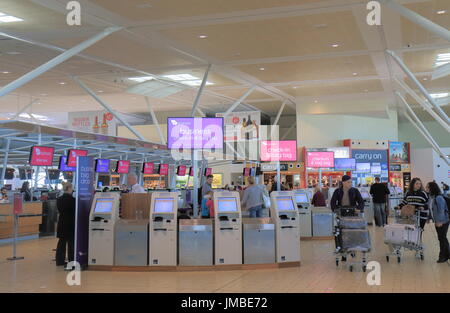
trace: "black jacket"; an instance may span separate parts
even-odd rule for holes
[[[362,213],[364,210],[364,200],[361,195],[358,189],[357,189],[353,187],[348,190],[349,195],[350,205],[355,207],[361,211]],[[331,199],[330,204],[332,211],[334,211],[342,205],[342,200],[344,193],[343,189],[342,187],[335,190]]]
[[[59,217],[57,227],[57,237],[67,239],[74,239],[75,231],[75,198],[69,194],[65,193],[57,199],[57,208],[59,213]]]
[[[380,183],[376,183],[372,185],[370,189],[370,193],[372,196],[373,203],[385,203],[388,201],[387,200],[386,196],[391,193],[390,192],[386,184]]]

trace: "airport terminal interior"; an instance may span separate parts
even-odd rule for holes
[[[291,293],[450,293],[449,201],[450,196],[450,0],[0,0],[0,293],[11,293]]]

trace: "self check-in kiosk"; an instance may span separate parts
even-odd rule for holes
[[[311,200],[306,190],[297,190],[294,194],[295,199],[297,206],[299,214],[299,218],[300,234],[301,237],[312,237],[312,229],[311,206]]]
[[[239,193],[230,191],[219,191],[214,193],[215,223],[215,265],[230,264],[242,264],[242,226],[240,200]]]
[[[372,225],[374,220],[374,213],[372,199],[368,190],[369,189],[364,188],[360,188],[359,190],[364,201],[364,218],[368,224]]]
[[[153,192],[152,194],[150,211],[149,232],[149,266],[177,266],[177,214],[178,192]]]
[[[114,265],[114,250],[115,226],[118,219],[119,213],[120,193],[97,193],[94,198],[90,212],[89,233],[88,265]]]
[[[299,214],[293,192],[289,191],[275,191],[271,193],[271,217],[275,220],[276,233],[275,231],[276,241],[276,259],[278,263],[287,262],[300,262],[300,245],[299,238],[300,240],[299,223]]]

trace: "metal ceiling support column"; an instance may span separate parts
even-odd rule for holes
[[[414,23],[418,24],[429,31],[443,38],[448,41],[450,41],[450,31],[440,25],[436,24],[417,13],[399,4],[392,0],[381,0],[381,3],[383,3],[404,17],[408,19]]]
[[[193,201],[193,214],[194,218],[198,218],[199,217],[198,206],[199,199],[198,199],[199,179],[198,167],[197,158],[197,154],[195,149],[192,149],[192,156],[191,160],[194,174],[193,177],[194,180],[193,185],[193,193],[192,197]]]
[[[33,100],[18,111],[11,119],[15,120],[16,119],[24,112],[35,103],[38,101],[39,101],[39,99],[35,99]]]
[[[37,165],[36,169],[34,185],[34,188],[37,188],[38,180],[39,180],[38,175],[39,177],[40,167],[38,166]],[[42,136],[40,132],[38,135],[38,145],[41,145],[42,141]]]
[[[153,124],[156,125],[158,134],[159,135],[161,144],[166,145],[166,142],[164,137],[159,123],[155,113],[148,97],[145,97],[146,103],[151,115]]]
[[[287,131],[282,137],[281,140],[284,140],[296,126],[296,123],[293,123]]]
[[[9,155],[10,141],[11,141],[8,137],[6,140],[5,154],[4,152],[3,166],[2,170],[0,186],[3,187],[6,173],[8,160]]]
[[[394,81],[401,87],[421,105],[441,126],[446,129],[449,134],[450,132],[450,125],[447,124],[437,113],[433,111],[429,104],[417,95],[407,84],[396,78],[394,78]]]
[[[203,79],[199,88],[195,99],[193,104],[191,112],[191,116],[193,117],[197,108],[198,104],[204,88],[206,84],[209,72],[211,68],[211,64],[208,64],[208,66],[205,72]]]
[[[285,107],[287,100],[284,100],[278,112],[275,120],[273,124],[273,125],[277,125],[281,116],[282,113]]]
[[[417,79],[404,63],[394,52],[390,50],[386,50],[386,54],[387,52],[396,62],[402,69],[405,73],[414,83],[419,89],[439,115],[440,115],[445,122],[450,125],[450,120],[446,113],[436,104],[434,100],[423,86]]]
[[[450,161],[445,153],[444,153],[423,124],[411,108],[403,96],[397,91],[395,93],[397,96],[403,103],[408,112],[405,114],[408,119],[412,124],[412,125],[418,129],[418,130],[430,144],[433,148],[447,164],[448,165],[450,166]],[[411,114],[412,118],[408,115]]]
[[[196,109],[198,113],[199,113],[201,117],[206,117],[206,115],[198,106]]]
[[[109,27],[104,30],[98,34],[85,41],[66,51],[49,61],[12,82],[0,89],[0,97],[4,96],[27,83],[33,79],[44,73],[91,46],[100,40],[113,33],[123,28],[121,27]]]
[[[234,102],[230,108],[226,111],[223,117],[225,118],[226,117],[243,101],[245,100],[256,87],[255,85],[254,85],[250,87],[238,100]]]
[[[82,89],[83,89],[89,94],[103,107],[115,117],[120,122],[130,130],[135,136],[141,140],[146,141],[146,139],[127,122],[116,112],[107,104],[101,99],[85,84],[80,79],[76,77],[72,77],[73,80],[79,84]]]

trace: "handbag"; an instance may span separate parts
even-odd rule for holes
[[[406,205],[401,208],[400,215],[401,217],[408,218],[414,216],[415,212],[415,207],[412,205]]]

